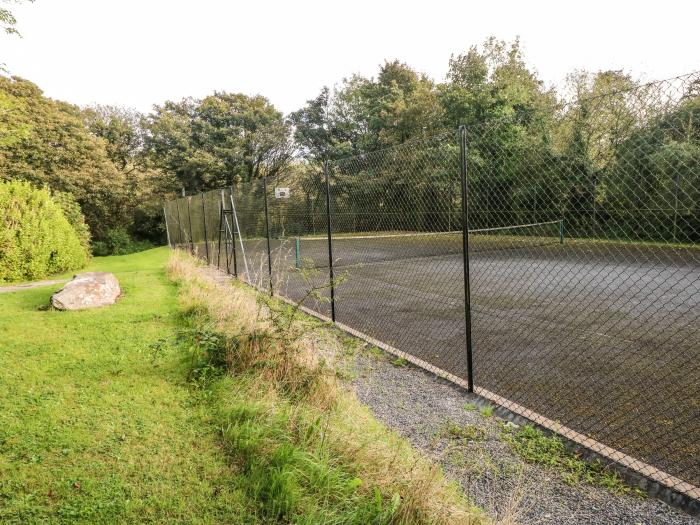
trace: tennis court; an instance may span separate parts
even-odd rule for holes
[[[697,372],[700,344],[698,317],[700,310],[700,250],[561,239],[559,222],[471,234],[470,270],[474,383],[674,475],[692,471],[700,453],[700,426],[686,405],[689,394],[697,397]],[[418,233],[342,235],[333,239],[334,270],[339,282],[335,289],[336,321],[461,378],[467,378],[466,335],[461,232]],[[327,238],[308,237],[271,240],[273,286],[277,293],[330,317]],[[268,267],[265,241],[246,241],[251,281],[266,287]],[[308,295],[315,287],[325,302]]]

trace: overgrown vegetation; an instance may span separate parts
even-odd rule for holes
[[[153,246],[147,241],[140,241],[133,239],[125,228],[119,226],[107,231],[104,236],[104,240],[94,242],[92,246],[92,251],[94,256],[119,255],[125,255],[145,250]]]
[[[592,462],[586,462],[577,455],[567,451],[563,441],[555,435],[547,435],[541,430],[531,425],[524,425],[519,427],[504,425],[502,433],[503,438],[511,447],[517,453],[527,461],[547,466],[556,469],[567,483],[586,483],[601,486],[615,494],[622,494],[631,493],[641,497],[644,493],[625,484],[617,473],[609,469],[600,461]]]
[[[184,334],[190,348],[191,379],[211,408],[225,448],[231,459],[251,481],[246,490],[266,519],[298,523],[479,523],[483,518],[468,503],[458,489],[445,481],[437,467],[413,451],[409,444],[379,424],[364,407],[338,384],[334,366],[335,354],[343,355],[342,345],[335,345],[301,317],[295,308],[266,299],[261,304],[256,294],[237,283],[218,284],[188,256],[174,254],[169,266],[170,274],[180,285],[180,298],[186,328]]]
[[[38,189],[27,182],[17,181],[0,182],[0,282],[15,281],[40,278],[52,274],[80,268],[86,264],[89,257],[88,244],[89,240],[87,228],[78,207],[68,194],[51,195],[47,189]]]

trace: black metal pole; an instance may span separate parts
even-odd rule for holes
[[[329,270],[331,309],[331,318],[334,323],[336,320],[334,281],[333,256],[332,241],[332,231],[331,210],[330,205],[331,201],[330,196],[330,186],[328,168],[328,162],[327,159],[324,163],[324,173],[326,189],[326,200],[327,232],[328,250]]]
[[[206,208],[205,203],[204,192],[201,192],[202,212],[203,216],[202,216],[204,232],[205,247],[207,262],[208,266],[210,263],[210,259],[208,241],[208,236],[206,220]]]
[[[474,392],[473,366],[471,310],[470,291],[469,245],[468,216],[469,218],[468,201],[467,168],[467,143],[466,128],[461,125],[459,129],[460,149],[460,167],[461,185],[463,236],[463,254],[465,317],[468,387],[469,392]]]
[[[191,254],[194,255],[194,247],[192,231],[191,209],[190,202],[191,204],[191,196],[187,197],[188,218],[189,224],[189,236],[190,240]]]
[[[673,239],[674,243],[678,241],[678,207],[679,199],[680,173],[676,172],[674,179],[674,208],[673,231]]]
[[[232,204],[231,211],[232,222],[230,226],[231,230],[232,242],[232,249],[234,272],[234,277],[238,278],[237,277],[237,257],[236,238],[236,234],[237,218],[233,216],[235,212],[234,199],[234,186],[232,183],[231,188],[230,199]]]
[[[273,296],[272,270],[271,261],[270,236],[269,228],[268,209],[267,186],[266,177],[263,177],[264,200],[265,222],[267,245],[268,262],[269,280],[270,295]]]
[[[220,202],[219,225],[218,235],[217,252],[217,268],[220,268],[221,243],[222,237],[222,233],[224,233],[225,245],[225,255],[226,261],[227,273],[230,273],[229,270],[228,249],[227,242],[225,226],[224,191],[220,189]]]

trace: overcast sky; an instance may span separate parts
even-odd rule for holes
[[[322,85],[332,85],[355,72],[372,77],[384,60],[397,58],[439,81],[444,78],[450,54],[464,52],[490,35],[507,40],[520,36],[528,63],[536,69],[547,84],[559,84],[572,69],[623,69],[648,79],[664,78],[700,69],[700,1],[694,0],[618,1],[614,0],[540,1],[460,1],[426,0],[421,2],[372,0],[318,1],[303,0],[191,1],[166,0],[36,0],[35,4],[9,5],[15,14],[23,39],[0,35],[0,59],[12,73],[34,81],[49,96],[82,105],[92,103],[126,105],[145,111],[165,100],[189,96],[202,97],[216,90],[266,95],[283,112],[295,110],[317,94]]]

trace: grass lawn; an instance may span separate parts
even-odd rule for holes
[[[89,269],[115,272],[125,294],[114,307],[78,312],[43,310],[58,285],[0,295],[0,519],[4,523],[256,523],[253,507],[242,487],[243,479],[229,466],[204,405],[195,402],[184,377],[180,352],[168,352],[153,364],[151,344],[173,335],[177,327],[177,288],[166,279],[164,267],[169,251],[163,247],[127,256],[94,258]]]

